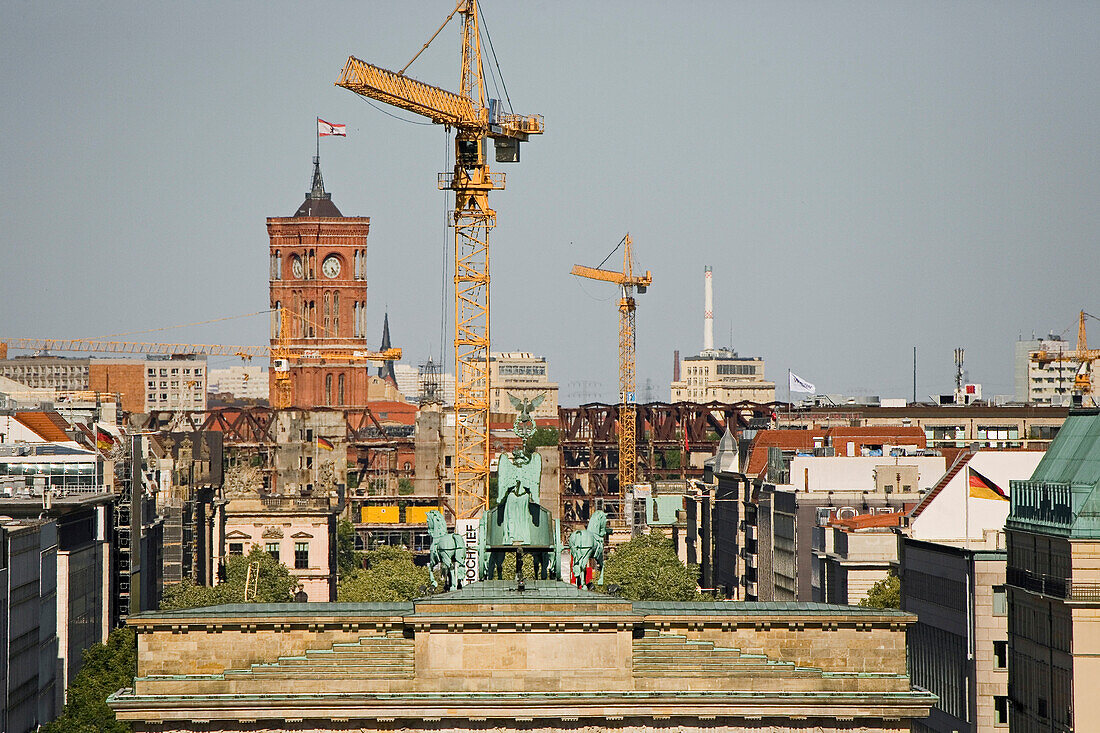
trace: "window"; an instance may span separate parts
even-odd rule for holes
[[[1002,617],[1007,616],[1007,595],[1005,586],[997,586],[992,589],[993,593],[992,602],[992,612],[994,616]]]
[[[295,542],[295,569],[309,569],[309,547],[308,542]]]
[[[337,404],[341,405],[345,404],[345,376],[342,372],[338,377],[338,400]]]
[[[243,555],[243,543],[239,542],[230,542],[229,545],[229,555],[234,556],[239,556]]]
[[[1008,725],[1008,696],[994,696],[994,725]]]
[[[332,374],[328,374],[325,378],[325,405],[332,405],[332,391],[333,383]]]
[[[1007,647],[1007,641],[993,641],[994,655],[994,665],[996,669],[1007,669],[1007,656],[1008,652]]]
[[[444,458],[444,463],[445,467],[451,467],[452,463],[452,456],[447,454]]]
[[[280,552],[279,543],[275,542],[269,542],[265,544],[265,550],[276,562],[280,562]]]

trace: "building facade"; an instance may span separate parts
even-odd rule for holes
[[[1075,376],[1080,364],[1076,361],[1057,361],[1041,362],[1034,361],[1029,357],[1033,352],[1044,351],[1052,355],[1074,350],[1073,345],[1052,334],[1045,339],[1022,340],[1015,343],[1014,356],[1015,397],[1018,402],[1034,405],[1069,407],[1071,405]]]
[[[59,676],[57,625],[57,527],[53,521],[38,519],[0,521],[0,642],[0,729],[12,733],[29,733],[55,718],[60,708],[62,685]]]
[[[671,402],[698,402],[702,403],[714,401],[729,403],[744,401],[767,403],[775,400],[775,383],[766,380],[764,359],[757,357],[740,357],[732,348],[705,349],[696,356],[685,357],[680,371],[681,379],[670,384]]]
[[[258,366],[235,366],[226,368],[210,369],[208,375],[208,391],[213,394],[222,393],[228,393],[237,398],[267,400],[269,396],[269,376],[267,368]]]
[[[289,371],[293,407],[365,405],[368,401],[369,362],[348,358],[346,354],[369,350],[366,330],[367,282],[366,261],[369,217],[344,217],[324,189],[318,158],[314,159],[313,187],[292,217],[268,217],[270,267],[271,345],[278,348],[284,326],[288,336],[285,346],[298,355],[287,365],[272,365]],[[270,375],[270,400],[276,405],[277,380],[274,370]]]
[[[934,696],[911,687],[905,670],[904,629],[916,619],[900,611],[799,604],[753,607],[740,604],[637,602],[581,590],[559,581],[531,581],[521,595],[510,581],[483,581],[458,590],[404,604],[297,604],[293,607],[230,606],[148,614],[131,622],[138,634],[138,672],[134,686],[108,698],[119,720],[132,723],[136,732],[283,730],[304,733],[324,731],[587,731],[755,733],[908,732],[912,720],[926,716]]]
[[[1096,680],[1100,674],[1100,409],[1072,411],[1053,443],[1029,479],[1011,482],[1011,508],[1006,524],[1008,563],[1006,574],[1009,609],[1008,627],[1010,724],[1013,732],[1087,730],[1100,720],[1100,698],[1096,694]]]
[[[981,448],[1046,450],[1068,413],[1068,407],[1032,406],[1001,406],[979,403],[969,405],[938,406],[923,404],[913,404],[902,407],[884,407],[852,405],[800,409],[789,414],[781,410],[776,415],[779,426],[797,429],[825,428],[841,426],[856,427],[879,427],[892,426],[917,427],[925,431],[928,449],[966,448],[976,444]]]
[[[55,356],[29,356],[0,360],[0,377],[11,379],[29,387],[62,391],[76,391],[89,389],[89,358],[71,358]]]
[[[558,384],[548,379],[548,363],[545,357],[534,355],[528,352],[493,352],[490,356],[490,400],[491,412],[502,414],[517,414],[509,399],[508,394],[520,399],[531,399],[539,395],[543,395],[543,400],[531,415],[536,419],[556,419],[558,414]]]
[[[96,392],[120,395],[122,410],[132,413],[147,413],[155,410],[198,411],[207,409],[207,364],[205,355],[181,354],[166,356],[150,355],[143,359],[92,359],[89,368],[89,388]]]

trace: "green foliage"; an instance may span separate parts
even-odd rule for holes
[[[421,595],[421,588],[430,585],[428,569],[414,565],[412,553],[403,548],[383,545],[366,553],[366,568],[356,570],[339,580],[336,599],[340,602],[398,602],[411,600]]]
[[[337,557],[339,577],[343,577],[362,567],[364,554],[356,550],[355,545],[356,532],[353,524],[348,519],[340,519],[337,524]]]
[[[900,580],[892,570],[888,576],[877,582],[869,589],[867,597],[861,600],[858,605],[862,607],[900,609],[901,604],[900,593]]]
[[[244,592],[249,563],[259,562],[259,581],[256,601],[262,603],[276,603],[291,602],[298,582],[286,566],[278,562],[268,553],[255,544],[247,556],[231,556],[226,563],[226,581],[214,587],[199,586],[189,580],[165,588],[161,603],[161,610],[174,610],[244,602]]]
[[[516,573],[516,553],[511,552],[505,554],[502,564],[502,573],[501,578],[504,580],[514,580]],[[524,553],[523,576],[526,581],[531,581],[534,577],[535,570],[533,557],[531,553]]]
[[[537,447],[544,446],[557,446],[559,442],[559,433],[557,429],[546,427],[537,427],[534,432],[527,440],[525,445],[528,450],[533,452]]]
[[[678,449],[668,449],[663,452],[664,456],[664,468],[674,469],[681,467],[681,451]]]
[[[123,628],[112,631],[105,644],[97,644],[84,651],[82,668],[71,683],[67,692],[68,702],[58,719],[42,728],[42,733],[130,733],[130,725],[117,721],[106,703],[107,696],[122,688],[131,687],[137,670],[136,636],[132,629]],[[255,545],[249,555],[229,558],[227,564],[227,581],[212,588],[197,585],[189,580],[166,587],[160,607],[164,610],[175,610],[231,603],[243,602],[245,581],[249,564],[254,561],[259,562],[260,572],[257,601],[262,602],[290,602],[298,581],[284,565],[277,562],[265,551]]]
[[[410,495],[414,493],[414,484],[408,479],[403,477],[398,479],[398,491],[399,495]]]
[[[651,534],[636,537],[612,551],[605,561],[604,590],[611,585],[617,585],[621,596],[630,600],[689,601],[700,598],[697,588],[698,568],[686,567],[677,556],[672,541],[655,529]]]
[[[106,703],[107,696],[122,688],[131,687],[136,673],[137,661],[136,634],[132,629],[116,629],[109,635],[106,644],[96,644],[84,651],[82,668],[70,684],[67,694],[68,700],[60,716],[39,730],[43,733],[130,733],[131,725],[116,720],[113,713]]]
[[[490,474],[489,481],[489,499],[488,508],[490,511],[496,508],[498,503],[497,498],[498,485],[499,485],[497,474]]]

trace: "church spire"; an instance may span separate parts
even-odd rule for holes
[[[396,379],[394,367],[392,361],[386,361],[378,368],[378,377],[391,381],[396,386]],[[383,351],[392,347],[388,319],[388,310],[384,317],[384,322],[382,340],[380,350]]]

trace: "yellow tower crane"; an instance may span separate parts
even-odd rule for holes
[[[454,340],[456,384],[455,393],[456,420],[454,458],[456,517],[471,518],[488,506],[489,456],[489,278],[488,233],[495,226],[496,212],[488,206],[488,192],[505,189],[505,174],[491,172],[486,161],[485,139],[493,138],[496,162],[519,162],[519,143],[545,131],[542,116],[504,113],[498,100],[487,100],[482,62],[478,1],[460,0],[453,11],[413,59],[396,73],[350,56],[336,85],[368,98],[378,100],[455,129],[455,164],[453,173],[439,173],[438,188],[454,192],[455,321]],[[405,72],[457,13],[463,17],[462,56],[458,94],[406,77]]]
[[[620,286],[619,315],[619,373],[620,395],[619,420],[619,490],[622,495],[636,483],[637,463],[636,407],[635,310],[634,289],[640,294],[645,292],[652,282],[652,276],[648,270],[641,276],[634,276],[631,238],[629,232],[619,244],[625,244],[624,251],[623,268],[621,272],[576,265],[570,271],[575,276],[614,283]]]
[[[1030,354],[1030,360],[1042,365],[1052,362],[1077,362],[1079,366],[1075,375],[1073,392],[1081,395],[1083,403],[1091,403],[1084,406],[1096,406],[1097,402],[1094,392],[1091,378],[1092,364],[1095,360],[1100,359],[1100,349],[1089,349],[1087,344],[1086,319],[1091,318],[1100,320],[1098,317],[1081,310],[1079,316],[1077,344],[1075,350],[1059,351],[1038,350]]]

